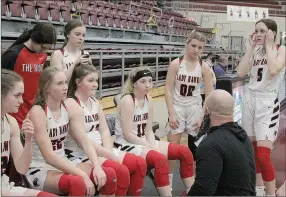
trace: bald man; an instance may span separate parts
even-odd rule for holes
[[[205,102],[205,112],[210,118],[210,131],[208,135],[199,145],[197,149],[196,156],[197,160],[196,165],[196,177],[193,185],[188,194],[190,196],[229,196],[233,195],[240,196],[255,196],[255,167],[254,152],[252,144],[248,138],[246,132],[238,124],[233,122],[233,116],[234,106],[233,97],[227,92],[223,90],[213,90]]]

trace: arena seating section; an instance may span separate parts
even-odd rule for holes
[[[122,0],[115,4],[105,1],[80,1],[76,0],[70,1],[57,0],[53,1],[9,0],[2,0],[2,41],[6,41],[11,44],[20,34],[19,29],[23,30],[32,24],[38,22],[49,22],[55,25],[58,33],[58,43],[56,48],[61,47],[63,42],[63,26],[70,20],[75,17],[80,18],[87,27],[87,32],[85,48],[91,55],[94,64],[100,72],[98,97],[100,98],[118,94],[130,70],[135,67],[144,65],[150,67],[154,73],[154,87],[159,87],[164,85],[169,62],[181,55],[184,49],[185,39],[190,32],[195,29],[205,34],[208,40],[207,43],[213,38],[212,28],[200,28],[195,21],[191,21],[176,12],[165,10],[164,11],[157,7],[156,0],[148,1]],[[207,45],[204,52],[213,51],[217,54],[224,53],[232,53],[219,47]],[[123,34],[110,38],[110,31],[112,31]],[[91,39],[99,32],[100,37],[97,34],[97,40]],[[8,47],[8,43],[5,48],[2,43],[2,52]],[[49,57],[46,65],[49,66]],[[26,27],[22,29],[18,26]],[[153,41],[149,39],[153,37]]]

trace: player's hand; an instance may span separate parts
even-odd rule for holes
[[[255,32],[253,32],[249,37],[249,46],[253,49],[254,49],[257,43],[256,38]]]
[[[95,192],[95,188],[93,183],[90,178],[86,175],[86,176],[83,177],[86,188],[86,196],[94,196]]]
[[[80,63],[80,64],[85,65],[92,63],[90,61],[89,55],[81,55],[77,60],[76,58],[74,65],[76,65]]]
[[[99,167],[97,167],[96,171],[94,168],[93,172],[93,176],[95,181],[95,183],[97,186],[97,190],[101,190],[99,189],[104,186],[106,183],[107,178],[106,175],[101,166]]]
[[[175,114],[170,114],[169,117],[169,124],[170,128],[175,129],[177,129],[179,126],[179,120],[178,122],[177,118]]]
[[[272,47],[274,43],[274,39],[275,35],[273,31],[269,29],[266,34],[265,39],[265,47]]]
[[[21,132],[24,133],[25,137],[25,141],[31,141],[34,134],[34,126],[32,122],[29,118],[29,114],[27,114],[25,119],[24,120],[22,124]]]

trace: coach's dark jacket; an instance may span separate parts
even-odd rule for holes
[[[233,195],[238,196],[244,195],[245,196],[255,196],[255,184],[256,178],[255,165],[254,152],[252,144],[248,138],[246,132],[236,123],[230,122],[220,126],[212,127],[208,136],[205,140],[203,140],[197,149],[196,155],[197,159],[196,166],[196,173],[195,182],[187,195],[191,196],[229,196]]]

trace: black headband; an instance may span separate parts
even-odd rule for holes
[[[133,80],[133,83],[137,82],[138,80],[144,77],[152,77],[152,75],[151,71],[146,69],[147,70],[142,70],[137,72],[135,76],[134,75],[132,82]]]

